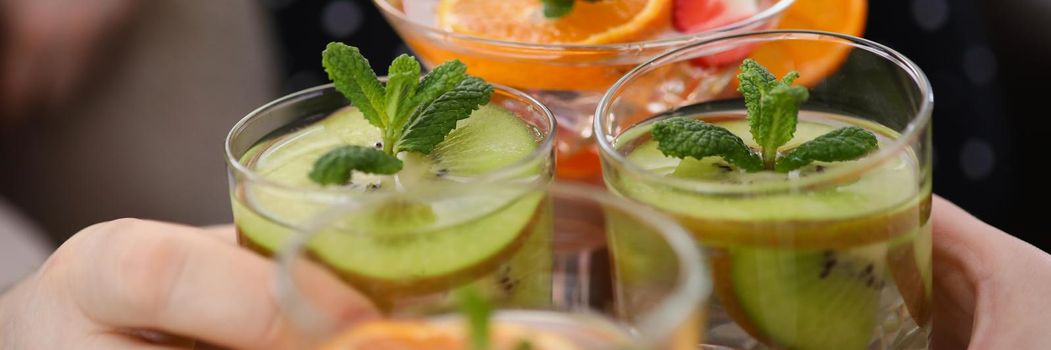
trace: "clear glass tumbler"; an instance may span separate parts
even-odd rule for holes
[[[930,202],[931,198],[931,117],[933,94],[926,76],[913,62],[889,48],[864,39],[831,33],[804,31],[769,31],[721,36],[669,52],[634,69],[607,91],[596,112],[595,124],[606,186],[617,194],[654,207],[677,218],[707,251],[718,302],[710,313],[705,343],[736,349],[927,349],[929,341],[932,290]],[[744,102],[737,90],[738,63],[710,68],[685,85],[670,73],[678,63],[765,44],[794,54],[754,58],[779,78],[793,69],[802,75],[796,82],[810,88],[810,99],[801,105],[795,137],[781,149],[782,153],[816,136],[842,126],[858,126],[877,135],[879,149],[856,161],[814,164],[786,174],[770,172],[754,174],[735,171],[718,158],[682,159],[663,156],[649,132],[654,122],[671,117],[688,117],[722,125],[756,148],[748,129]]]
[[[382,344],[396,348],[468,349],[469,327],[464,316],[473,317],[456,299],[465,291],[474,291],[492,311],[489,323],[491,349],[696,349],[704,316],[702,307],[710,290],[709,277],[699,251],[683,228],[661,213],[617,197],[595,187],[564,184],[525,187],[506,184],[440,189],[336,206],[319,217],[281,251],[278,286],[282,307],[313,344],[328,349],[370,349]],[[342,306],[348,295],[333,291],[332,283],[361,292],[382,309],[384,319],[349,325]],[[438,214],[462,211],[447,198],[458,197],[457,202],[496,203],[503,197],[517,197],[529,205],[490,206],[474,205],[470,207],[488,209],[446,216],[453,220],[419,220],[425,207]],[[511,215],[495,216],[486,212],[516,213],[530,211],[532,216]],[[518,228],[513,235],[503,236],[498,228]],[[416,209],[406,211],[408,202]],[[402,222],[394,227],[384,223]]]

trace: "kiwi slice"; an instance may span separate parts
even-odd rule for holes
[[[435,172],[463,176],[477,175],[503,168],[525,159],[538,148],[537,142],[541,137],[537,130],[523,122],[509,111],[496,105],[489,104],[481,107],[470,117],[459,122],[456,128],[448,135],[444,141],[438,144],[429,156],[433,160]],[[535,173],[540,169],[532,169]]]
[[[382,181],[380,176],[355,172],[351,182],[339,191],[325,191],[306,176],[319,156],[340,145],[383,147],[380,130],[369,124],[360,111],[353,107],[344,108],[315,123],[258,144],[243,157],[241,161],[267,180],[286,186],[268,186],[247,182],[233,194],[235,220],[245,244],[269,253],[279,248],[293,230],[334,206],[366,198],[354,193],[377,192],[391,194],[388,203],[381,203],[372,210],[353,214],[343,220],[354,222],[359,234],[332,232],[320,234],[309,244],[315,257],[358,285],[367,286],[372,294],[415,293],[440,288],[449,283],[486,272],[502,257],[520,247],[528,235],[524,234],[541,200],[540,194],[525,194],[515,190],[499,190],[463,196],[453,193],[443,198],[419,199],[409,194],[456,186],[456,178],[481,174],[503,168],[527,158],[538,146],[539,133],[508,111],[496,105],[485,105],[458,124],[457,128],[428,155],[401,154],[406,168],[391,181]],[[383,188],[390,183],[397,183],[400,189]]]
[[[495,280],[506,299],[506,305],[534,309],[550,307],[552,300],[552,280],[554,257],[553,207],[551,201],[546,199],[540,204],[529,231],[529,236],[515,255],[499,268]]]
[[[380,224],[372,212],[361,213],[342,220],[356,228],[360,222],[372,220],[367,225],[376,229],[347,230],[345,226],[317,234],[308,244],[314,256],[370,295],[384,297],[421,294],[435,291],[458,285],[494,271],[499,264],[520,250],[529,237],[530,224],[542,194],[529,194],[474,220],[449,227],[428,231],[425,226],[411,230],[390,229],[386,230],[373,224]],[[419,209],[412,209],[397,217],[386,215],[383,220],[419,220]],[[371,216],[368,220],[358,215]],[[392,227],[405,228],[404,224]],[[395,206],[405,207],[403,203]]]
[[[880,291],[888,281],[885,265],[887,248],[883,244],[842,251],[825,250],[815,251],[769,248],[731,248],[712,258],[719,260],[715,265],[717,292],[723,305],[744,329],[771,346],[788,349],[867,349],[876,325],[880,299]]]

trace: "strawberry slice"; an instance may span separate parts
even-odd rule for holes
[[[704,27],[709,22],[725,12],[726,6],[723,0],[675,0],[673,10],[673,25],[676,30],[683,33],[694,33],[698,31],[693,27]]]
[[[758,12],[757,0],[675,0],[673,10],[673,25],[676,30],[683,33],[696,33],[722,26],[751,16]]]
[[[675,0],[673,10],[673,26],[677,31],[688,34],[699,33],[733,23],[754,15],[758,10],[757,0]],[[752,46],[742,46],[735,48],[730,48],[723,52],[697,58],[693,62],[703,67],[715,67],[738,63],[746,57],[752,50]]]

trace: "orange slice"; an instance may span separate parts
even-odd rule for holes
[[[652,36],[670,27],[671,0],[626,0],[593,2],[577,1],[570,13],[560,18],[550,19],[544,17],[542,1],[535,0],[441,0],[437,10],[439,27],[453,32],[487,38],[525,43],[544,44],[601,44],[634,41]]]
[[[469,349],[469,336],[464,330],[461,323],[453,322],[430,323],[418,321],[376,321],[353,328],[337,337],[321,349],[326,350],[458,350]],[[528,341],[533,350],[578,350],[579,348],[564,338],[548,333],[513,325],[496,323],[491,325],[490,338],[491,350],[513,350],[524,341]]]
[[[834,32],[858,36],[862,34],[865,26],[867,14],[867,0],[796,0],[783,16],[779,25],[781,29],[808,29]]]
[[[850,51],[849,47],[837,44],[802,41],[786,41],[761,44],[752,52],[751,57],[766,66],[777,76],[782,76],[790,71],[795,70],[800,72],[800,77],[796,83],[808,86],[813,86],[835,71],[842,63]],[[780,29],[807,29],[834,32],[858,36],[863,33],[867,16],[867,0],[797,0],[783,16],[779,25]]]
[[[546,19],[542,13],[542,3],[538,0],[441,0],[436,9],[436,22],[441,29],[471,37],[530,44],[563,44],[596,45],[644,40],[670,30],[672,0],[625,0],[592,2],[578,1],[573,10],[565,16],[557,19]],[[468,65],[469,73],[495,83],[526,89],[535,89],[602,92],[634,66],[632,61],[625,62],[617,51],[599,51],[568,48],[560,50],[541,50],[488,43],[455,37],[447,37],[439,40],[415,31],[402,31],[403,38],[426,63],[433,65],[456,58]]]

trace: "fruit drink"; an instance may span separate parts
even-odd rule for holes
[[[463,64],[455,61],[420,79],[420,65],[408,56],[399,57],[390,69],[396,75],[381,84],[356,49],[333,43],[324,55],[324,63],[337,84],[300,91],[261,108],[235,126],[228,143],[231,172],[231,196],[239,243],[263,255],[274,255],[286,241],[330,208],[348,205],[369,206],[343,218],[348,225],[368,235],[337,235],[321,237],[311,253],[321,262],[380,303],[390,303],[406,297],[429,293],[486,275],[512,294],[532,288],[530,283],[517,284],[524,274],[545,269],[542,264],[523,265],[512,256],[531,252],[551,235],[534,229],[548,212],[541,196],[522,190],[502,190],[508,186],[539,186],[551,181],[553,164],[552,139],[553,117],[545,107],[516,90],[492,86],[465,73]],[[383,107],[354,93],[371,87],[388,90]],[[355,76],[372,76],[371,80],[346,80],[340,71],[359,69]],[[420,105],[412,110],[403,106]]]
[[[609,90],[595,116],[605,181],[609,190],[678,217],[708,254],[717,300],[710,314],[705,344],[741,349],[928,349],[932,298],[930,205],[931,191],[930,120],[932,93],[924,75],[910,60],[877,43],[832,33],[774,31],[729,35],[667,53],[640,67]],[[745,46],[776,47],[786,51],[834,53],[842,57],[839,64],[815,71],[812,60],[797,56],[761,57],[710,70],[711,76],[684,90],[669,89],[663,78],[681,62],[703,59]]]
[[[459,59],[468,64],[471,73],[490,81],[524,90],[550,107],[558,119],[558,177],[599,182],[600,170],[596,150],[591,139],[591,116],[603,91],[635,66],[658,54],[718,33],[772,29],[794,0],[666,0],[568,1],[573,6],[557,15],[549,15],[549,4],[567,1],[522,0],[374,0],[377,6],[411,49],[427,64]],[[677,78],[687,84],[705,65],[720,64],[747,56],[751,50],[740,50],[706,62],[683,66]],[[863,13],[852,13],[849,17],[865,17]],[[832,11],[837,19],[842,15]]]
[[[661,184],[614,177],[608,184],[616,193],[654,206],[674,215],[695,235],[708,251],[722,317],[711,321],[716,324],[721,322],[772,344],[793,349],[868,349],[872,338],[893,339],[901,329],[929,322],[931,289],[931,229],[929,219],[930,190],[914,184],[920,168],[913,154],[904,153],[847,182],[822,189],[752,197],[705,196],[679,192]],[[660,176],[702,182],[706,185],[750,186],[776,188],[800,178],[814,177],[851,166],[850,162],[816,162],[790,173],[751,173],[733,169],[729,163],[716,157],[680,159],[664,156],[649,135],[653,123],[666,117],[658,116],[624,132],[615,144],[629,162]],[[865,120],[827,113],[809,112],[801,114],[794,138],[783,146],[789,149],[842,126],[860,126],[874,133],[884,145],[901,135]],[[689,106],[676,111],[675,116],[685,115],[726,128],[753,146],[744,111],[702,112],[693,115]]]

